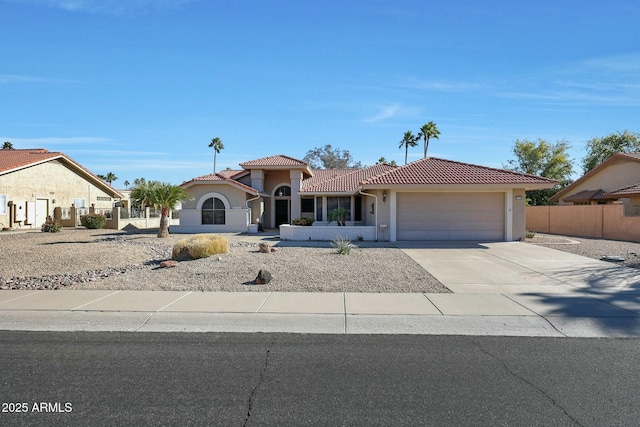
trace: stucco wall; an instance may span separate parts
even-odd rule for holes
[[[624,216],[624,206],[620,204],[607,205],[556,206],[538,206],[526,208],[526,229],[533,231],[552,234],[622,240],[640,242],[640,216]]]
[[[187,188],[188,193],[192,195],[195,199],[184,201],[182,203],[182,209],[196,209],[202,198],[210,193],[218,193],[227,199],[230,208],[246,208],[247,193],[228,184],[220,183],[222,184],[212,184],[194,185]]]
[[[96,208],[111,208],[114,200],[107,194],[92,184],[57,160],[47,162],[6,174],[0,176],[0,195],[6,195],[7,202],[13,201],[16,206],[26,208],[26,201],[33,202],[37,199],[48,199],[48,209],[46,215],[53,215],[53,209],[58,206],[69,208],[75,199],[85,199],[86,208],[94,204]],[[8,226],[9,218],[8,207],[5,214],[0,214],[0,222]],[[108,200],[98,200],[98,197],[110,198]],[[38,228],[41,224],[33,224]]]
[[[526,230],[526,195],[524,189],[514,189],[512,195],[513,199],[512,234],[512,239],[516,241],[525,239]]]
[[[364,240],[369,241],[375,240],[375,227],[369,226],[295,226],[284,224],[280,226],[280,240],[305,241],[311,240],[328,241],[333,240],[340,237],[355,241],[360,237]]]

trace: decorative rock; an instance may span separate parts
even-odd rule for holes
[[[255,280],[256,285],[257,284],[268,284],[271,280],[272,276],[270,272],[266,270],[260,270]]]
[[[159,266],[162,268],[172,268],[177,266],[178,262],[179,261],[171,260],[165,260],[161,262],[160,262]]]
[[[270,247],[268,244],[264,243],[261,243],[257,246],[259,246],[259,251],[263,253],[268,253],[277,251],[277,249],[275,248]]]

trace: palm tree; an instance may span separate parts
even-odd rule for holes
[[[400,142],[399,148],[405,147],[405,164],[407,164],[408,154],[408,148],[410,147],[414,147],[418,145],[418,140],[419,140],[418,136],[412,134],[412,131],[408,131],[404,133],[404,137],[403,138]]]
[[[418,140],[420,139],[424,139],[424,158],[426,158],[428,149],[429,139],[432,138],[439,139],[440,132],[437,128],[435,123],[431,120],[429,123],[425,124],[421,127],[419,132],[417,136]]]
[[[185,191],[183,187],[156,181],[142,183],[133,188],[131,192],[131,199],[135,200],[143,206],[153,206],[161,210],[161,214],[160,225],[157,236],[159,238],[165,238],[169,236],[169,216],[172,209],[182,200],[191,199],[191,196]]]
[[[110,172],[104,177],[104,180],[110,184],[111,185],[113,181],[117,180],[118,178],[114,173]]]
[[[7,141],[3,143],[2,150],[9,150],[13,149],[13,144],[11,142]]]
[[[224,147],[222,142],[220,138],[216,137],[211,140],[209,147],[214,149],[214,174],[216,171],[216,156]]]
[[[128,188],[130,184],[128,180],[125,180],[123,184],[124,184],[125,188],[125,189],[129,189]]]

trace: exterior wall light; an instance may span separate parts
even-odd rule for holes
[[[387,197],[387,192],[385,189],[383,192],[383,202],[386,203]]]

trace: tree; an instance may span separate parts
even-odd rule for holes
[[[104,181],[106,181],[106,176],[101,174],[97,174],[96,176]]]
[[[128,188],[130,184],[131,183],[127,180],[125,180],[123,184],[124,184],[126,190],[127,188],[128,190]]]
[[[413,135],[412,131],[408,131],[404,133],[404,136],[400,142],[399,147],[400,148],[405,147],[405,164],[407,164],[408,156],[408,148],[417,146],[419,138],[415,135]]]
[[[568,155],[567,151],[571,146],[565,141],[560,141],[555,144],[551,144],[540,138],[536,141],[522,140],[516,140],[513,149],[513,153],[516,158],[508,161],[506,168],[517,172],[541,176],[559,181],[559,184],[550,189],[536,190],[527,191],[526,194],[530,205],[549,205],[549,198],[566,186],[570,184],[573,170],[573,164]]]
[[[118,178],[114,173],[110,172],[103,178],[103,179],[111,185],[113,181],[117,180]]]
[[[10,150],[14,149],[13,144],[11,142],[7,141],[3,143],[2,150]]]
[[[589,171],[606,160],[606,159],[615,154],[620,152],[627,153],[640,151],[640,133],[636,133],[625,130],[626,131],[616,133],[600,138],[595,137],[587,141],[587,154],[583,159],[583,169],[584,173]]]
[[[338,169],[351,168],[356,169],[362,167],[361,162],[354,162],[353,158],[348,150],[333,149],[331,145],[328,144],[321,148],[317,148],[308,151],[303,160],[308,163],[313,169]]]
[[[386,157],[381,157],[377,162],[376,164],[388,164],[393,166],[397,166],[397,164],[395,160],[393,160],[390,162],[389,162],[384,158]]]
[[[219,152],[223,149],[224,149],[224,146],[220,138],[216,137],[211,140],[209,147],[214,149],[214,174],[216,171],[216,157]]]
[[[156,181],[151,181],[138,184],[132,189],[130,197],[142,206],[152,206],[161,210],[161,214],[160,225],[157,236],[159,238],[165,238],[169,236],[169,216],[172,209],[173,210],[179,201],[191,199],[191,196],[185,191],[183,187]]]
[[[417,139],[424,139],[424,153],[423,158],[426,158],[428,149],[429,139],[432,138],[439,139],[440,132],[437,128],[435,122],[431,121],[421,127],[419,133],[418,131]]]

